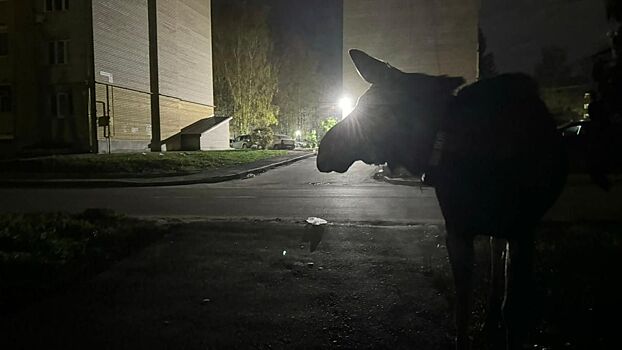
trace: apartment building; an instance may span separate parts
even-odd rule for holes
[[[212,73],[211,26],[210,1],[200,0],[0,0],[0,148],[13,152],[95,152],[159,149],[161,143],[163,150],[194,149],[224,149],[229,147],[229,131],[227,118],[214,118]]]
[[[371,55],[386,61],[406,72],[415,72],[436,75],[444,74],[463,77],[471,83],[478,77],[478,29],[480,0],[441,0],[437,1],[421,0],[344,0],[343,41],[344,45],[343,64],[344,94],[354,100],[369,87],[359,76],[348,54],[348,50],[352,48],[362,49]]]

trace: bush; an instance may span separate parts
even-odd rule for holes
[[[310,130],[312,131],[308,133],[305,140],[308,144],[308,147],[315,148],[318,144],[318,138],[317,134],[315,130]]]
[[[251,136],[251,140],[252,144],[257,145],[261,149],[268,149],[272,144],[274,136],[272,129],[268,128],[259,128],[252,131]]]

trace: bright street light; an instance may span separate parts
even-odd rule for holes
[[[340,108],[342,111],[342,120],[346,117],[353,111],[354,107],[354,106],[352,101],[353,100],[346,96],[344,96],[339,100],[338,104]]]

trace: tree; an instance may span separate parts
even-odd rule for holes
[[[233,116],[231,125],[234,133],[245,134],[256,128],[263,128],[271,126],[277,123],[278,108],[274,105],[273,100],[278,89],[278,71],[274,62],[272,37],[267,22],[267,10],[251,1],[225,1],[213,1],[213,49],[215,101],[218,115]]]
[[[479,49],[478,47],[479,61],[479,79],[483,79],[492,77],[498,74],[495,62],[494,54],[490,52],[487,52],[487,42],[482,30],[480,26],[478,29]]]
[[[282,39],[284,43],[280,59],[279,86],[276,102],[279,107],[279,128],[281,132],[292,135],[296,130],[300,130],[306,134],[312,128],[313,120],[316,116],[321,93],[320,80],[318,72],[319,60],[310,48],[299,36],[292,35]]]
[[[324,132],[325,133],[329,131],[332,128],[338,123],[338,120],[336,118],[330,117],[321,121],[321,126]]]
[[[573,81],[571,66],[568,64],[566,50],[557,46],[543,47],[541,53],[542,57],[540,62],[536,64],[534,71],[535,77],[542,86],[548,87],[568,85],[567,84]]]

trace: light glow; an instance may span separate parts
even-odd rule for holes
[[[343,96],[339,101],[338,103],[339,107],[342,111],[342,119],[346,118],[354,109],[354,104],[351,98],[347,97],[348,96]]]

